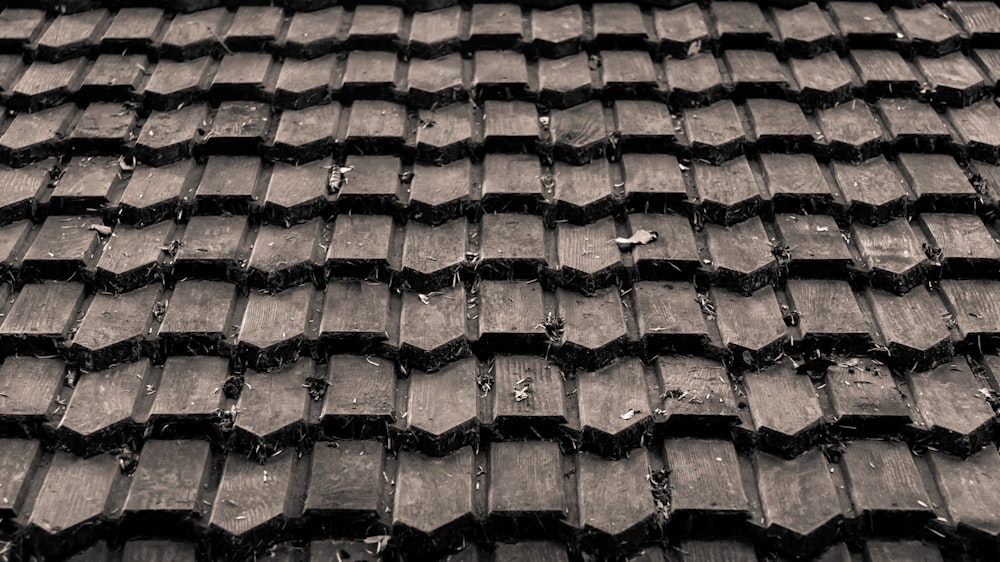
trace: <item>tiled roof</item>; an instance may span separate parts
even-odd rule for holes
[[[1000,9],[992,2],[689,2],[589,3],[541,0],[512,4],[426,0],[385,5],[287,0],[281,6],[230,6],[220,0],[125,2],[24,0],[0,12],[0,391],[0,560],[169,560],[672,560],[991,560],[1000,555],[1000,459],[995,409],[1000,410],[1000,110],[993,100],[1000,77]]]

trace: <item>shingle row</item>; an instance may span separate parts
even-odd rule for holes
[[[335,52],[375,47],[426,58],[452,52],[503,48],[536,56],[553,57],[611,48],[643,49],[654,55],[684,57],[700,51],[748,48],[768,49],[781,55],[808,58],[827,51],[873,47],[897,49],[907,55],[938,56],[970,46],[991,45],[1000,34],[1000,9],[991,2],[948,2],[945,6],[895,7],[883,12],[876,3],[832,2],[827,6],[791,0],[802,5],[791,9],[762,7],[750,2],[721,2],[705,8],[692,3],[685,6],[647,9],[635,3],[598,3],[585,10],[575,3],[556,10],[524,9],[515,3],[477,4],[466,10],[457,5],[408,15],[400,6],[362,5],[351,8],[337,7],[286,14],[281,7],[244,6],[232,11],[216,8],[174,15],[157,8],[96,9],[49,18],[40,10],[9,8],[0,14],[0,49],[50,62],[102,52],[130,52],[177,60],[242,51],[267,51],[290,57],[312,58]]]
[[[906,533],[914,542],[867,541],[868,560],[889,560],[907,552],[922,560],[941,560],[937,547],[980,554],[996,547],[999,455],[990,447],[964,461],[936,451],[917,457],[904,444],[863,440],[843,444],[833,456],[814,451],[790,460],[763,453],[742,454],[727,439],[668,439],[654,448],[633,450],[628,457],[610,461],[587,453],[563,454],[555,442],[499,442],[478,450],[468,446],[442,458],[407,452],[387,456],[380,442],[366,441],[321,442],[272,454],[263,464],[240,453],[220,453],[203,440],[147,440],[138,458],[103,454],[84,459],[65,452],[44,453],[35,441],[2,440],[3,483],[17,495],[3,506],[15,525],[40,539],[23,550],[12,544],[15,554],[65,555],[105,538],[180,538],[199,541],[204,559],[238,559],[266,553],[275,543],[312,538],[337,525],[344,542],[312,544],[313,560],[321,553],[360,555],[378,550],[421,552],[420,559],[433,560],[457,549],[474,556],[476,548],[460,540],[474,531],[483,543],[558,537],[586,555],[600,557],[652,556],[666,540],[684,550],[684,560],[757,560],[749,541],[763,551],[812,558],[831,546],[844,560],[849,555],[841,540],[859,541],[892,533]],[[496,555],[545,554],[545,560],[567,559],[557,544],[498,546]],[[170,559],[195,559],[190,543],[137,543],[124,548],[158,548],[175,554]],[[216,463],[221,477],[207,490],[201,481]],[[708,531],[739,541],[698,542]],[[38,477],[31,502],[21,501],[32,476]],[[106,546],[99,544],[90,560],[106,560]],[[895,557],[879,557],[875,548],[894,549]],[[142,523],[155,519],[161,523],[155,530]],[[615,508],[606,507],[612,489]]]
[[[183,223],[193,216],[242,215],[252,223],[285,224],[349,214],[376,214],[374,221],[394,218],[402,224],[410,220],[433,226],[467,217],[476,223],[490,213],[530,214],[550,228],[562,222],[584,225],[613,216],[623,220],[627,213],[667,213],[691,217],[698,232],[708,223],[728,226],[759,216],[771,222],[775,214],[789,213],[827,215],[845,229],[852,224],[874,226],[921,213],[968,213],[992,222],[996,207],[994,196],[1000,174],[996,166],[976,161],[964,165],[944,154],[899,153],[893,162],[879,156],[854,164],[835,161],[825,165],[806,154],[762,154],[750,160],[740,155],[717,166],[701,161],[688,165],[670,155],[630,153],[610,164],[602,158],[585,165],[542,165],[536,156],[489,154],[481,164],[465,158],[445,165],[405,164],[395,156],[349,156],[340,163],[325,159],[298,166],[281,162],[272,165],[255,157],[211,156],[203,166],[191,158],[159,167],[136,166],[133,159],[110,157],[75,157],[62,164],[49,159],[21,168],[0,168],[0,222],[6,224],[27,218],[41,223],[48,217],[84,213],[93,224],[146,226],[166,219]]]
[[[117,295],[89,292],[81,282],[32,282],[13,292],[7,284],[0,333],[10,352],[48,355],[56,352],[89,370],[140,357],[163,358],[172,354],[214,354],[236,357],[239,364],[269,369],[305,354],[321,359],[332,353],[373,353],[402,359],[405,364],[431,370],[470,354],[525,353],[554,356],[567,370],[605,366],[624,354],[648,358],[671,351],[717,357],[739,371],[782,360],[786,352],[798,357],[834,352],[874,353],[896,368],[928,368],[951,359],[955,349],[978,350],[995,348],[1000,328],[997,306],[997,281],[948,279],[899,294],[876,288],[856,290],[845,280],[792,278],[778,291],[765,283],[777,277],[775,261],[731,247],[711,267],[721,286],[699,288],[681,281],[639,281],[620,292],[614,287],[593,290],[602,275],[614,279],[616,263],[593,274],[590,296],[566,289],[544,290],[532,281],[478,281],[469,289],[461,281],[424,292],[364,281],[329,281],[322,291],[310,285],[293,285],[278,293],[241,293],[236,285],[203,278],[214,270],[224,275],[227,265],[213,260],[215,248],[190,246],[174,265],[180,279],[171,290],[153,284]],[[926,260],[879,252],[877,237],[866,240],[871,277],[896,290],[934,266]],[[249,270],[251,280],[269,275],[289,281],[313,276],[313,265],[276,242],[275,255],[286,250],[289,261],[276,271]],[[580,238],[577,247],[590,254],[603,252],[604,242]],[[578,256],[578,261],[554,271],[553,275],[584,277]],[[448,259],[431,249],[413,251],[423,262]],[[447,267],[434,275],[459,281],[457,273]],[[340,267],[375,268],[361,258]],[[744,282],[743,293],[727,287],[738,278]],[[713,244],[738,244],[722,234]],[[199,248],[207,254],[199,263]]]
[[[703,105],[726,98],[768,97],[793,101],[808,109],[829,107],[853,98],[906,97],[954,107],[965,107],[994,93],[1000,72],[1000,50],[975,48],[968,56],[958,52],[935,58],[917,57],[909,62],[892,50],[855,50],[842,57],[834,53],[782,62],[771,52],[754,50],[729,50],[717,58],[706,52],[687,58],[654,62],[646,52],[633,50],[602,50],[594,54],[581,53],[558,59],[529,60],[514,51],[480,50],[465,59],[457,53],[434,58],[401,60],[391,51],[353,51],[341,57],[331,55],[311,60],[286,59],[280,61],[261,53],[230,53],[216,60],[206,56],[183,62],[169,61],[152,62],[143,55],[104,54],[92,61],[79,57],[55,63],[37,61],[26,65],[17,55],[0,55],[0,85],[6,105],[12,109],[36,111],[67,101],[126,101],[147,111],[173,109],[202,99],[267,101],[284,108],[302,108],[333,99],[348,102],[359,99],[394,101],[416,108],[438,107],[455,101],[514,100],[537,102],[548,107],[565,108],[590,100],[646,99],[667,102],[675,109]]]

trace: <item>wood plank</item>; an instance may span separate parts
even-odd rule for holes
[[[237,294],[235,285],[222,282],[194,280],[179,280],[175,286],[158,332],[158,337],[166,353],[171,354],[227,354],[229,349],[228,335],[232,332],[230,319],[235,306]]]
[[[415,220],[433,225],[439,225],[463,215],[469,205],[471,180],[471,168],[469,159],[464,159],[443,166],[415,164],[409,190],[409,216]],[[432,128],[420,128],[419,131],[432,130],[437,131],[442,126],[440,122]],[[470,126],[471,119],[466,115],[466,127]],[[446,146],[442,151],[448,151]]]
[[[101,244],[98,233],[89,227],[95,224],[103,224],[101,220],[94,217],[49,216],[43,223],[23,259],[23,267],[26,268],[25,275],[46,278],[67,279],[74,273],[93,264]]]
[[[880,291],[869,291],[868,296],[873,306],[874,317],[880,329],[884,345],[888,346],[890,358],[905,369],[927,369],[942,361],[950,359],[953,353],[949,332],[946,323],[949,315],[942,301],[923,288],[917,288],[903,296],[896,296]]]
[[[522,442],[497,442],[492,444],[490,455],[490,479],[488,495],[488,510],[493,526],[498,533],[519,535],[552,532],[556,521],[564,518],[566,509],[563,496],[562,457],[557,443],[546,441],[526,441]]]
[[[157,167],[150,167],[140,164],[134,171],[120,199],[121,216],[124,223],[141,226],[172,218],[181,208],[182,197],[186,196],[190,188],[188,180],[195,168],[194,159],[186,159],[178,163]]]
[[[758,488],[768,532],[782,542],[782,549],[788,552],[807,552],[815,548],[814,544],[831,542],[837,537],[837,527],[843,517],[841,505],[834,480],[830,472],[830,466],[820,451],[814,450],[789,460],[783,459],[762,453],[755,456]]]
[[[482,281],[479,285],[479,342],[482,347],[500,353],[506,352],[527,353],[544,350],[547,340],[546,333],[537,316],[538,312],[544,309],[542,289],[539,284],[527,284],[520,282]]]
[[[720,289],[713,289],[712,294],[716,305],[717,321],[725,351],[731,355],[735,364],[749,367],[762,365],[770,361],[778,353],[789,338],[773,289],[767,286],[747,297]]]
[[[337,206],[342,211],[363,213],[391,213],[400,205],[399,192],[401,168],[400,158],[393,156],[361,156],[351,155],[347,158],[345,169],[342,173],[343,180],[337,193]],[[340,214],[339,219],[350,221],[349,215]],[[375,217],[367,217],[372,221],[378,222]],[[357,221],[366,222],[364,218],[358,218]]]
[[[904,181],[896,169],[889,164],[881,155],[858,164],[834,162],[831,165],[837,184],[848,204],[839,213],[862,223],[872,226],[887,222],[893,218],[903,216],[907,203],[907,194]]]
[[[424,293],[455,285],[457,273],[466,262],[467,233],[468,225],[466,219],[458,219],[439,226],[431,227],[412,221],[407,224],[404,239],[401,269],[403,282],[412,289]]]
[[[248,227],[246,218],[237,216],[196,216],[191,218],[184,232],[180,247],[175,257],[174,268],[174,276],[182,279],[186,277],[226,280],[232,278],[241,257],[241,249]]]
[[[613,219],[609,217],[584,226],[568,224],[559,224],[556,228],[558,260],[558,266],[551,272],[554,282],[561,287],[578,289],[586,294],[591,294],[600,289],[615,284],[619,276],[624,274],[621,253],[613,241],[617,237]]]
[[[1000,289],[1000,282],[985,280],[945,280],[940,284],[949,307],[953,312],[959,335],[970,344],[974,343],[977,347],[982,345],[982,339],[991,339],[1000,332],[1000,301],[996,298]]]
[[[419,448],[431,454],[443,455],[469,444],[478,442],[477,391],[478,370],[476,360],[467,358],[450,363],[437,372],[431,373],[416,372],[411,376],[406,421],[407,429],[411,431]],[[449,400],[443,401],[440,396],[449,396]]]
[[[907,220],[899,219],[877,227],[872,227],[856,224],[851,227],[851,237],[855,242],[861,254],[861,268],[869,276],[871,284],[875,287],[901,294],[924,282],[930,273],[931,265]]]
[[[608,137],[602,107],[599,102],[591,101],[567,109],[552,112],[551,119],[552,150],[557,160],[576,165],[585,164],[601,158],[605,153]]]
[[[262,289],[273,292],[306,283],[315,283],[317,279],[317,271],[321,264],[322,249],[320,245],[323,241],[322,235],[324,224],[320,219],[314,220],[285,228],[271,225],[261,226],[257,234],[247,266],[247,284],[252,289]]]
[[[168,254],[163,249],[170,246],[174,231],[173,222],[166,221],[141,229],[136,229],[122,225],[117,226],[98,260],[94,277],[97,289],[116,293],[136,289],[163,278],[162,263]]]
[[[147,336],[151,333],[157,303],[164,304],[159,286],[151,285],[119,295],[96,294],[73,337],[70,352],[85,370],[105,369],[114,364],[138,360],[141,356],[150,354],[152,342]]]
[[[624,358],[600,370],[577,374],[578,385],[579,415],[583,441],[582,448],[607,457],[620,457],[639,445],[643,433],[652,422],[649,393],[642,365],[638,359]]]
[[[249,294],[249,299],[240,328],[238,340],[241,348],[241,356],[258,369],[263,369],[294,361],[300,354],[309,329],[310,307],[316,290],[310,285],[302,285],[271,296],[256,292]]]
[[[648,154],[627,154],[622,157],[625,179],[626,203],[630,211],[649,213],[653,211],[660,212],[670,209],[678,209],[688,198],[687,188],[676,157],[672,155]]]
[[[681,282],[667,283],[645,281],[634,284],[634,290],[639,333],[647,356],[651,357],[668,350],[683,353],[702,351],[708,343],[709,335],[704,315],[696,299],[697,294],[693,285]]]
[[[736,451],[731,442],[699,439],[669,439],[664,442],[664,452],[670,472],[670,483],[671,499],[670,512],[671,518],[680,517],[696,520],[704,519],[706,523],[726,516],[741,520],[749,516],[749,505],[741,479]]]
[[[89,453],[120,445],[124,435],[129,436],[135,429],[136,418],[133,413],[137,399],[151,381],[150,372],[151,364],[147,359],[133,363],[126,363],[106,370],[87,373],[80,377],[59,426],[70,447],[79,454]]]
[[[733,102],[727,99],[704,107],[683,110],[682,117],[685,136],[694,157],[703,159],[715,165],[728,161],[743,153],[746,135]],[[683,90],[698,89],[691,93],[715,89],[715,83],[722,81],[716,62],[712,57],[695,57],[667,66],[667,76],[676,91],[678,85]],[[703,191],[699,186],[699,193],[703,199],[724,202],[720,197],[728,201],[751,199],[755,194],[751,185],[733,186],[728,190],[721,184],[714,184],[710,190]],[[687,73],[689,83],[679,82],[678,76]],[[746,162],[735,161],[734,166],[739,167]],[[700,187],[703,182],[695,180]]]
[[[931,452],[929,456],[930,464],[938,486],[943,496],[949,517],[961,529],[970,530],[974,536],[979,536],[991,541],[1000,535],[1000,488],[997,484],[997,479],[1000,474],[1000,456],[994,448],[986,447],[979,452],[965,459],[938,452]]]
[[[631,214],[628,216],[629,236],[641,229],[658,234],[657,242],[633,247],[631,251],[640,279],[688,279],[698,266],[700,258],[688,217],[664,214]]]
[[[119,473],[118,463],[113,455],[99,455],[84,459],[70,453],[56,452],[37,496],[29,522],[49,536],[61,534],[76,529],[81,525],[101,519],[112,485]]]
[[[946,277],[993,277],[992,273],[1000,261],[1000,248],[978,216],[953,213],[925,213],[920,214],[919,221],[928,233],[930,245],[941,250],[942,275]]]
[[[539,279],[543,267],[547,266],[546,231],[541,218],[528,215],[504,214],[486,214],[482,217],[479,244],[479,273],[486,279]]]
[[[236,214],[248,214],[251,202],[258,196],[257,184],[261,168],[260,158],[255,157],[233,156],[211,156],[205,166],[201,181],[195,192],[195,203],[200,213],[209,214],[231,213]]]
[[[347,355],[333,355],[328,358],[327,386],[321,416],[327,434],[337,436],[368,437],[387,434],[387,424],[396,419],[395,400],[396,374],[393,362],[384,358],[369,358]]]
[[[700,561],[709,561],[724,560],[728,562],[754,562],[759,560],[752,544],[747,542],[736,540],[687,540],[680,543],[680,548],[686,553],[683,560]]]
[[[207,511],[199,501],[203,480],[210,469],[210,448],[208,442],[197,440],[149,440],[144,444],[136,471],[133,475],[124,509],[125,517],[133,517],[136,526],[148,525],[152,520],[160,524],[169,522],[176,525],[193,516],[197,517]]]
[[[826,392],[830,397],[838,430],[856,434],[884,435],[901,430],[902,426],[910,421],[912,414],[911,406],[904,400],[901,391],[887,367],[867,361],[855,361],[847,364],[830,366],[826,373]]]
[[[474,457],[471,447],[465,447],[446,457],[432,457],[404,451],[399,454],[399,464],[393,513],[394,525],[402,529],[409,529],[422,534],[437,534],[447,527],[460,526],[473,516],[473,485]]]
[[[327,212],[327,200],[330,171],[326,169],[327,162],[323,160],[318,162],[296,166],[280,163],[276,163],[272,171],[264,199],[263,209],[265,219],[273,223],[289,223],[310,218]],[[285,112],[282,116],[287,116],[289,112]]]
[[[566,547],[561,543],[549,541],[523,541],[516,543],[498,543],[495,553],[495,560],[514,560],[526,562],[567,562],[569,558]]]
[[[967,363],[959,359],[949,364],[943,365],[932,371],[912,372],[907,375],[907,382],[916,406],[918,417],[915,423],[919,428],[929,433],[929,443],[941,450],[965,457],[985,445],[996,424],[993,409],[978,391],[983,385],[983,381],[975,377]]]
[[[745,157],[738,157],[716,166],[698,163],[694,165],[694,180],[700,205],[698,209],[702,217],[709,222],[726,226],[734,225],[759,213],[762,202],[761,190],[756,178]],[[739,123],[738,116],[732,115],[725,118],[733,118]]]
[[[5,358],[0,370],[0,418],[4,427],[9,425],[22,427],[21,431],[12,431],[13,434],[29,430],[46,419],[57,393],[62,387],[66,371],[65,361],[57,358],[12,357]]]
[[[391,347],[398,347],[398,336],[394,333],[390,334],[389,307],[390,294],[388,285],[368,282],[331,281],[326,287],[322,320],[320,324],[320,338],[328,352],[377,353]]]
[[[622,302],[617,290],[612,288],[589,297],[560,289],[556,291],[559,315],[565,320],[564,343],[558,350],[558,357],[566,368],[581,368],[596,369],[611,362],[627,341],[627,333]]]
[[[788,277],[836,278],[847,279],[848,267],[854,262],[850,251],[833,217],[826,215],[785,215],[776,215],[773,223],[779,235],[779,239],[789,248],[790,259],[786,265]]]
[[[245,445],[251,447],[254,452],[280,449],[286,441],[297,440],[305,422],[308,394],[304,388],[315,374],[315,365],[311,359],[303,358],[272,373],[265,373],[249,370],[245,373],[243,387],[236,406],[237,413],[234,428],[238,440],[245,440]]]
[[[657,412],[665,417],[666,433],[671,434],[698,434],[718,432],[728,434],[732,425],[737,422],[737,403],[727,371],[722,363],[698,357],[671,356],[658,358],[656,367],[661,383],[661,410]]]
[[[763,286],[776,283],[779,273],[779,264],[773,252],[771,241],[759,218],[755,217],[727,227],[710,224],[704,226],[707,237],[707,248],[711,258],[710,268],[714,278],[712,284],[748,295]]]
[[[359,518],[367,525],[380,519],[384,502],[382,498],[383,474],[385,467],[385,453],[381,443],[374,441],[340,441],[342,442],[319,443],[312,449],[311,470],[304,510],[307,516],[331,521],[346,526],[357,525]]]
[[[816,392],[809,377],[800,375],[784,365],[777,365],[761,372],[747,374],[743,379],[746,390],[746,396],[757,435],[763,448],[784,456],[799,454],[805,451],[821,437],[823,414]]]
[[[555,186],[553,196],[555,206],[549,217],[552,221],[567,220],[576,224],[586,224],[610,214],[614,204],[611,180],[607,161],[602,158],[583,165],[569,165],[558,163],[554,165],[554,176]],[[547,179],[543,176],[543,187],[548,187]]]
[[[272,525],[278,525],[285,520],[285,504],[295,459],[294,453],[286,451],[285,453],[270,457],[265,465],[236,452],[227,456],[209,524],[234,538],[250,537],[254,531],[264,532]]]
[[[482,199],[483,208],[487,213],[506,212],[525,212],[536,213],[543,199],[541,179],[542,171],[537,156],[532,154],[520,155],[487,154],[483,162]],[[491,108],[495,108],[497,104],[506,108],[507,103],[486,101],[486,142],[490,144],[490,130],[510,122],[501,120],[506,116],[489,113]],[[530,114],[526,115],[526,124],[531,126],[535,140],[537,140],[538,121],[535,107],[530,104]],[[513,104],[520,104],[525,102],[509,102]]]
[[[79,283],[71,283],[48,282],[40,284],[28,284],[22,288],[0,327],[0,335],[5,336],[10,341],[23,341],[27,343],[52,344],[63,339],[71,321],[76,318],[78,308],[82,303],[84,295],[84,286]]]
[[[493,413],[494,431],[500,435],[512,437],[533,435],[537,432],[544,436],[556,435],[560,425],[566,421],[566,401],[560,371],[552,367],[539,357],[512,355],[497,355],[494,360],[495,394],[493,402]]]
[[[436,292],[431,296],[426,296],[428,303],[424,304],[417,293],[409,291],[404,292],[402,296],[402,304],[400,336],[400,359],[427,371],[432,371],[441,368],[443,364],[469,354],[469,345],[466,333],[466,295],[463,285],[457,287]]]
[[[0,516],[7,518],[13,518],[19,514],[29,486],[32,480],[29,475],[35,468],[40,459],[41,449],[39,442],[25,439],[1,439],[0,444]]]
[[[657,515],[653,497],[650,492],[649,472],[649,460],[644,451],[637,451],[630,456],[620,460],[608,460],[586,453],[578,454],[579,501],[580,521],[585,528],[613,538],[617,548],[638,546],[650,531],[648,527]]]
[[[798,325],[804,339],[824,349],[850,349],[858,351],[870,349],[871,343],[870,328],[848,283],[844,281],[810,280],[789,280],[786,284],[792,310],[798,313]]]
[[[855,509],[865,516],[864,524],[867,528],[874,529],[904,528],[907,523],[911,525],[933,516],[931,501],[923,484],[909,448],[903,443],[890,443],[878,441],[855,441],[846,447],[841,462],[848,484],[848,492]]]
[[[229,361],[223,358],[202,356],[193,357],[171,356],[166,359],[150,412],[150,421],[156,433],[164,437],[202,434],[206,425],[216,421],[227,398],[222,390],[229,373]]]

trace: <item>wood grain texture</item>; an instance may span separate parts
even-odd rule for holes
[[[413,349],[415,355],[430,354],[450,344],[466,341],[466,296],[463,286],[452,289],[446,289],[434,296],[429,297],[429,304],[423,304],[416,293],[404,292],[402,299],[400,342],[404,350],[408,347]]]
[[[331,282],[326,288],[320,332],[322,337],[328,337],[337,340],[350,337],[383,341],[390,339],[389,328],[389,286],[384,284],[364,282]]]
[[[681,282],[663,284],[658,282],[646,281],[635,284],[636,311],[640,337],[647,343],[647,354],[654,355],[663,349],[682,350],[695,350],[707,343],[708,329],[700,307],[696,300],[696,292],[693,285]]]
[[[292,451],[268,458],[267,464],[261,464],[243,454],[228,454],[209,524],[232,536],[244,535],[262,526],[283,518],[286,498],[295,459]]]
[[[46,219],[24,257],[25,262],[69,262],[86,265],[92,263],[100,243],[98,233],[90,229],[90,225],[102,222],[92,217],[53,216]]]
[[[161,262],[164,253],[161,248],[165,246],[173,231],[173,225],[169,222],[162,222],[143,229],[135,229],[121,225],[115,229],[111,239],[105,245],[100,258],[97,263],[97,269],[115,275],[121,275],[144,267],[151,268]]]
[[[662,386],[662,407],[669,423],[689,420],[693,423],[734,423],[737,416],[736,401],[728,374],[722,363],[698,357],[671,356],[659,358],[656,363]]]
[[[230,283],[195,280],[182,280],[177,283],[173,292],[159,331],[160,336],[179,334],[198,334],[223,336],[229,330],[228,321],[236,299],[236,287]]]
[[[304,358],[284,367],[281,371],[270,373],[261,373],[254,371],[247,371],[244,377],[244,385],[237,404],[236,428],[254,437],[265,438],[294,425],[304,423],[306,404],[309,395],[303,387],[307,383],[307,379],[314,376],[315,367],[312,359]]]
[[[240,329],[239,341],[261,349],[265,349],[283,342],[304,337],[307,326],[307,321],[310,311],[310,302],[315,289],[310,285],[304,285],[287,290],[275,295],[267,295],[259,293],[251,293]]]
[[[465,447],[448,456],[437,458],[409,452],[400,452],[399,465],[393,514],[394,524],[429,534],[472,515],[472,508],[474,457],[470,447]]]
[[[627,217],[631,235],[640,229],[657,233],[659,237],[655,243],[637,246],[632,249],[633,257],[641,271],[643,267],[643,262],[649,262],[653,265],[659,262],[670,262],[680,269],[686,270],[700,260],[690,223],[686,217],[662,214],[631,214]],[[668,271],[668,267],[662,267],[658,270]],[[649,277],[655,279],[659,277]]]
[[[799,312],[799,325],[804,338],[830,339],[868,340],[870,328],[848,283],[843,281],[813,280],[788,280],[787,289],[793,308]]]
[[[542,296],[543,292],[539,284],[527,284],[516,282],[482,281],[479,286],[480,317],[479,322],[479,337],[482,345],[511,351],[526,350],[532,347],[538,347],[546,341],[545,330],[539,323],[538,312],[544,309]]]
[[[85,365],[89,368],[103,368],[123,360],[135,360],[139,358],[141,342],[151,329],[150,325],[153,319],[154,304],[161,299],[160,288],[154,284],[130,292],[115,296],[100,294],[95,296],[75,334],[72,345],[75,350],[83,355]]]
[[[738,514],[747,513],[749,506],[740,475],[736,452],[730,441],[722,441],[695,439],[669,439],[664,442],[664,451],[670,471],[671,515],[686,512],[726,512]]]
[[[179,266],[187,261],[198,263],[207,261],[234,262],[238,259],[240,247],[247,230],[247,222],[244,217],[232,216],[196,216],[191,218],[184,233],[182,244],[177,253],[176,260]]]
[[[758,290],[749,297],[716,288],[712,293],[717,307],[717,320],[723,343],[735,354],[741,354],[745,350],[760,357],[754,357],[753,361],[762,360],[771,353],[773,347],[778,346],[788,339],[786,327],[781,317],[781,312],[772,287],[765,287]]]
[[[495,382],[496,395],[493,402],[493,418],[498,424],[508,420],[513,423],[521,419],[533,424],[549,419],[558,423],[565,421],[565,397],[561,377],[558,370],[551,367],[538,357],[498,355],[495,360]],[[518,400],[516,389],[523,389],[526,385],[530,388],[527,399]]]
[[[473,359],[464,359],[448,364],[436,373],[426,373],[416,372],[411,378],[407,422],[410,428],[424,432],[432,439],[444,437],[446,433],[459,431],[466,426],[477,422],[476,387],[477,364]],[[441,396],[449,396],[447,401],[442,400]]]
[[[0,416],[29,417],[40,417],[45,416],[53,402],[56,392],[61,388],[66,371],[66,366],[63,360],[55,358],[8,357],[0,368]]]
[[[202,512],[198,501],[203,478],[209,466],[210,451],[208,442],[197,440],[168,441],[162,440],[149,440],[143,447],[138,468],[133,476],[125,506],[126,512],[149,512],[172,513],[181,517]]]
[[[855,219],[869,225],[875,225],[887,222],[892,218],[902,216],[907,192],[903,178],[883,157],[879,156],[865,161],[858,165],[836,162],[831,164],[836,182],[848,205],[844,211]]]
[[[557,229],[558,251],[559,262],[557,276],[563,285],[579,287],[588,293],[613,282],[616,271],[622,268],[622,255],[614,241],[616,234],[613,220],[609,217],[585,226],[578,226],[570,224],[560,224]]]
[[[757,484],[767,526],[778,535],[792,541],[810,537],[818,539],[830,539],[836,535],[836,523],[842,516],[841,507],[834,480],[830,473],[830,467],[821,452],[813,450],[790,460],[783,459],[766,454],[756,455]]]
[[[333,355],[328,360],[328,375],[326,381],[328,385],[322,411],[322,417],[348,418],[359,417],[366,419],[376,418],[389,420],[394,417],[394,394],[396,383],[394,363],[384,358],[374,358],[370,360],[364,357],[345,355]]]
[[[2,439],[0,443],[0,515],[6,518],[16,516],[21,508],[21,504],[27,491],[28,486],[32,480],[29,476],[35,469],[41,453],[40,442],[23,439]]]
[[[490,454],[490,481],[488,501],[490,515],[498,516],[512,516],[532,514],[543,517],[548,516],[562,517],[564,509],[561,460],[558,443],[543,441],[526,441],[522,442],[499,442],[493,444]]]
[[[1000,457],[992,447],[987,447],[964,460],[949,454],[932,451],[929,456],[931,466],[938,486],[944,498],[949,516],[957,525],[964,526],[989,537],[1000,535],[1000,489],[996,482],[1000,467]]]
[[[40,284],[29,284],[24,286],[8,312],[0,329],[0,334],[15,337],[35,336],[61,339],[77,313],[77,309],[83,300],[84,285],[77,283],[48,282]]]
[[[710,224],[705,226],[708,250],[711,256],[711,267],[715,275],[715,282],[719,285],[748,294],[757,289],[776,280],[778,269],[769,237],[758,218],[751,219],[726,227]]]
[[[612,189],[607,160],[599,159],[584,165],[574,166],[558,163],[554,167],[554,178],[556,183],[553,198],[555,202],[555,220],[565,219],[577,224],[585,224],[609,213],[612,203]]]
[[[379,508],[382,504],[381,495],[385,459],[382,444],[374,441],[337,441],[334,446],[319,445],[313,449],[311,473],[305,503],[305,513],[313,515],[334,515],[343,513],[357,515],[378,516]]]
[[[229,372],[229,363],[227,359],[215,357],[192,357],[172,356],[166,359],[151,411],[150,415],[153,422],[160,416],[167,423],[175,419],[180,421],[186,418],[192,418],[204,420],[212,416],[222,407],[225,397],[221,388]]]
[[[944,295],[949,306],[955,315],[955,321],[962,339],[975,339],[978,345],[980,336],[991,336],[1000,332],[1000,284],[995,281],[981,280],[944,280],[941,284]]]
[[[115,425],[133,420],[133,411],[138,395],[146,386],[151,364],[147,359],[133,363],[127,363],[102,371],[87,373],[80,377],[61,422],[60,426],[83,436],[89,436],[111,428]]]
[[[797,453],[808,447],[816,437],[823,419],[823,415],[816,391],[808,377],[797,374],[790,368],[780,365],[761,372],[747,374],[744,378],[746,397],[755,426],[765,448],[784,454]]]
[[[907,380],[920,420],[917,425],[930,432],[941,449],[961,455],[967,455],[981,447],[995,423],[993,410],[978,391],[984,381],[975,377],[966,363],[960,360],[947,365],[943,365],[932,371],[908,373]]]
[[[860,429],[869,424],[874,431],[881,432],[910,420],[912,411],[902,395],[901,390],[885,366],[867,365],[859,362],[857,366],[851,367],[836,365],[831,366],[826,373],[827,385],[824,390],[830,396],[836,418],[840,424]]]
[[[33,525],[50,535],[58,534],[90,521],[100,518],[104,512],[111,486],[119,472],[119,467],[113,455],[100,455],[84,459],[65,452],[56,452],[37,497],[29,521]]]
[[[642,534],[642,528],[637,528],[653,518],[656,510],[648,481],[649,462],[644,451],[638,451],[626,458],[619,460],[607,460],[584,452],[578,456],[579,498],[580,521],[583,526],[614,537],[630,541]]]
[[[652,421],[648,388],[641,363],[636,359],[623,359],[605,368],[578,375],[578,394],[580,423],[583,431],[584,447],[603,455],[616,456],[638,445],[641,432]]]
[[[928,368],[937,361],[951,356],[952,347],[946,323],[948,313],[941,299],[922,288],[917,288],[903,296],[891,295],[882,291],[869,291],[869,297],[873,305],[874,317],[892,356],[898,361],[916,364],[918,368]]]
[[[911,452],[905,444],[873,441],[856,441],[848,445],[843,455],[842,463],[848,482],[848,491],[855,508],[866,514],[878,512],[924,512],[930,515],[930,501],[913,460]]]
[[[284,228],[264,225],[258,232],[248,264],[251,276],[256,269],[264,275],[273,274],[302,265],[309,268],[317,258],[323,225],[321,221],[315,220]]]

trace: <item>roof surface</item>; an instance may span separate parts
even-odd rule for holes
[[[286,6],[223,7],[219,0],[169,0],[157,8],[73,0],[0,12],[0,275],[0,560],[451,560],[844,561],[997,559],[1000,542],[1000,460],[995,407],[1000,408],[1000,236],[996,224],[1000,168],[1000,109],[992,100],[1000,74],[1000,9],[992,2],[807,3],[655,1],[582,5],[559,0],[496,4],[425,0],[398,6],[288,0]]]

